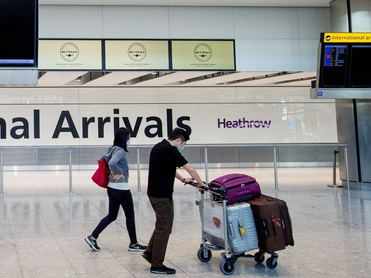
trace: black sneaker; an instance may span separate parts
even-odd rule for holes
[[[163,265],[164,266],[158,267],[151,267],[150,272],[154,274],[161,274],[172,275],[176,274],[176,270],[174,269],[169,268]]]
[[[84,240],[90,248],[94,251],[99,251],[100,249],[100,248],[97,243],[97,241],[94,237],[90,235],[91,236],[86,237]]]
[[[152,259],[150,255],[148,253],[144,252],[142,255],[143,258],[150,264],[152,264]]]
[[[135,244],[130,244],[128,250],[130,252],[143,252],[148,248],[145,246],[141,245],[137,243]]]

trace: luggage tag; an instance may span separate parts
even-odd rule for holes
[[[241,222],[239,220],[238,224],[239,232],[241,237],[244,237],[247,233],[248,231],[247,230]],[[239,219],[243,219],[243,216],[240,211],[239,215]]]
[[[247,229],[244,227],[239,223],[239,227],[238,225],[240,236],[243,237],[247,234]]]

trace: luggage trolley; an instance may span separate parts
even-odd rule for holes
[[[202,241],[199,249],[197,253],[197,256],[200,261],[207,264],[212,258],[212,251],[222,251],[221,259],[219,266],[222,273],[226,275],[231,275],[234,271],[234,266],[238,259],[242,257],[255,259],[256,263],[261,264],[265,261],[265,252],[260,250],[259,249],[257,243],[255,248],[250,248],[241,252],[235,252],[231,245],[231,228],[228,230],[228,208],[230,208],[222,193],[211,190],[206,182],[202,187],[197,187],[197,185],[192,183],[192,186],[199,188],[201,195],[200,200],[196,200],[196,204],[199,208],[201,221],[201,227]],[[207,227],[207,223],[205,223],[205,215],[210,212],[208,211],[211,210],[219,215],[221,219],[216,219],[214,224],[217,225],[223,226],[220,230],[220,236],[216,236],[209,233]],[[274,270],[278,264],[278,253],[272,252],[266,262],[267,267]],[[254,254],[248,253],[254,250],[259,250]],[[221,220],[222,224],[217,222]]]

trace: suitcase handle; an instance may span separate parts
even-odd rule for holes
[[[220,192],[216,192],[211,188],[210,188],[206,182],[202,183],[204,184],[200,186],[196,183],[194,182],[190,182],[188,183],[184,183],[186,184],[196,188],[199,189],[200,193],[203,194],[205,193],[203,192],[208,192],[213,195],[218,197],[222,198],[223,201],[225,198],[224,194],[218,193]]]
[[[233,225],[231,222],[229,225],[229,238],[234,238],[235,237],[234,228],[233,230]]]
[[[265,239],[266,238],[270,237],[269,236],[268,221],[266,219],[262,219],[261,222],[262,229],[264,232]]]

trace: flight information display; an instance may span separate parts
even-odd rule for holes
[[[347,65],[349,57],[348,46],[344,45],[324,45],[324,52],[321,70],[321,79],[320,83],[324,88],[329,87],[342,87],[346,86]]]
[[[1,40],[0,47],[0,67],[32,67],[37,66],[37,52],[38,30],[38,0],[0,0],[0,36]]]
[[[325,48],[325,55],[324,66],[329,67],[344,67],[346,58],[347,46],[341,46],[343,45],[338,46],[334,45],[326,45]]]
[[[327,33],[322,35],[321,45],[319,77],[319,88],[371,88],[371,34],[365,33]]]

